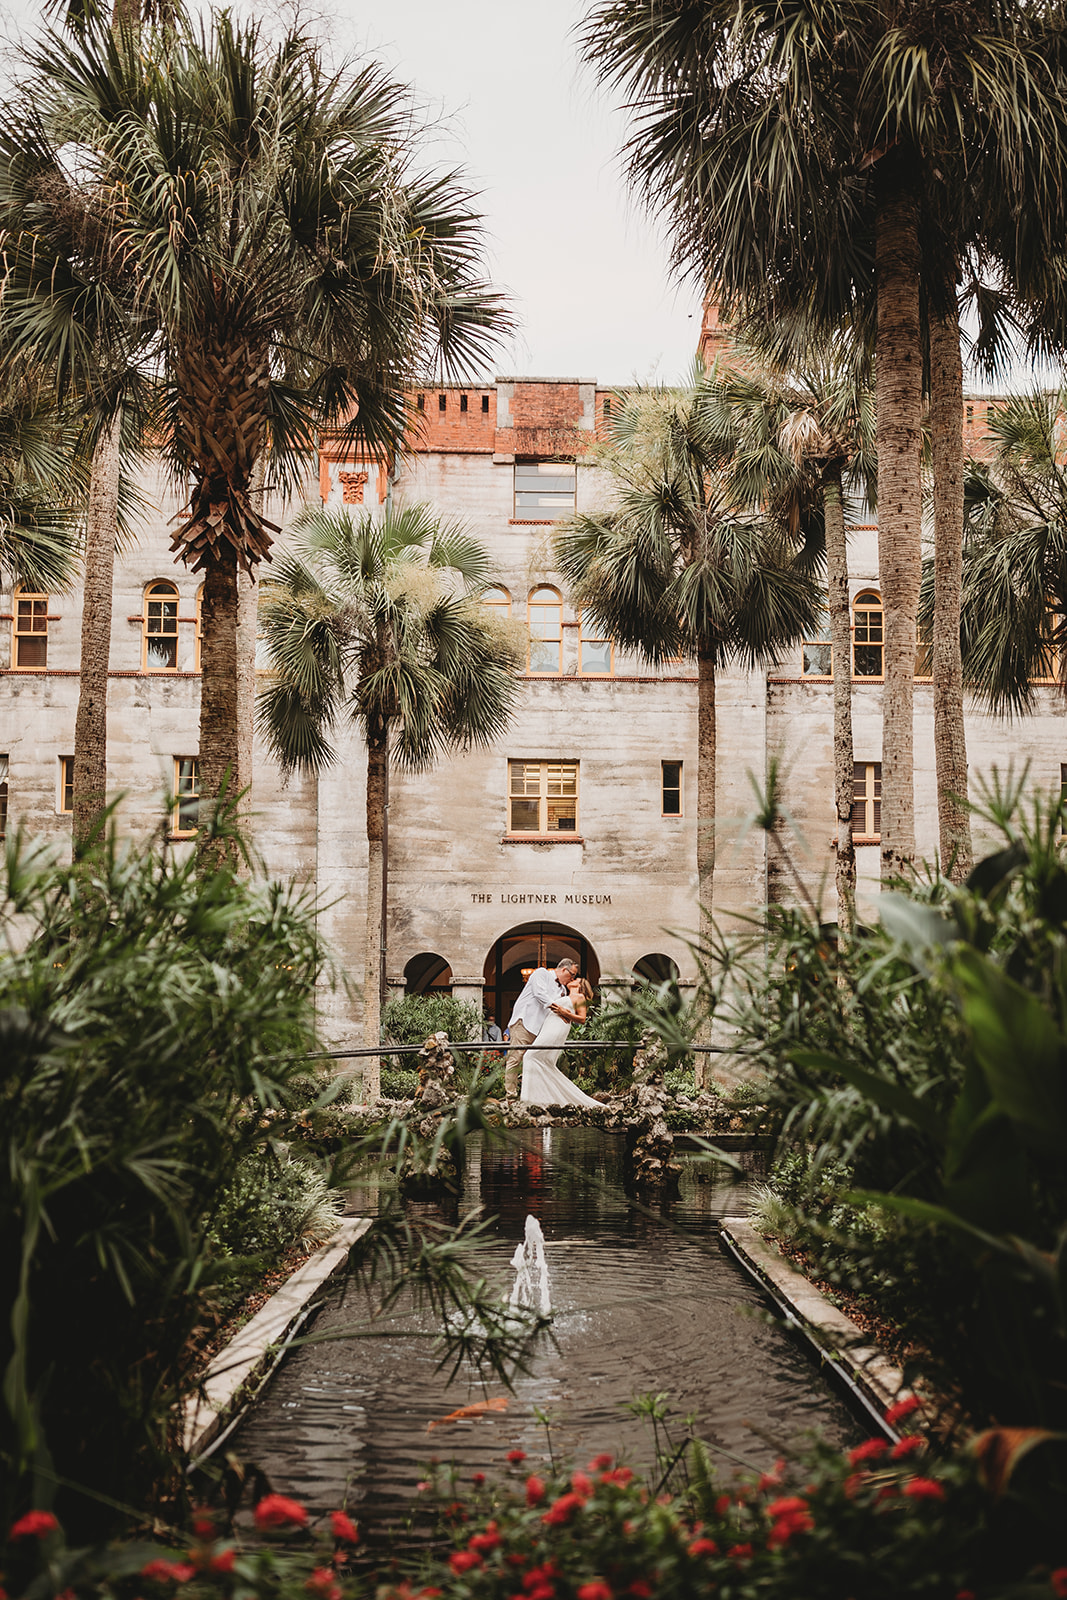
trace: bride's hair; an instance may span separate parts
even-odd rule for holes
[[[592,1001],[594,997],[594,992],[589,982],[586,978],[582,977],[575,980],[575,981],[583,998],[587,1003]]]

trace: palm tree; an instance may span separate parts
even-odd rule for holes
[[[737,502],[766,504],[780,522],[825,553],[833,676],[836,843],[835,872],[839,928],[846,937],[855,920],[855,852],[852,840],[853,774],[851,613],[845,514],[846,494],[861,495],[869,509],[874,506],[876,477],[873,400],[864,362],[855,359],[855,348],[845,336],[818,341],[798,350],[789,327],[760,329],[737,343],[738,371],[722,370],[720,380],[724,414],[723,446],[729,451],[728,479]]]
[[[79,518],[85,501],[87,462],[78,449],[77,429],[69,415],[56,409],[36,384],[7,383],[0,392],[0,574],[8,584],[47,593],[68,588],[75,576],[79,537]]]
[[[1067,388],[1009,397],[989,413],[988,426],[996,445],[992,462],[970,462],[966,485],[967,538],[964,551],[962,651],[965,676],[995,712],[1025,713],[1033,706],[1034,682],[1054,678],[1067,690],[1067,451],[1064,444],[1064,418],[1067,413]],[[925,611],[931,612],[931,573],[924,587]]]
[[[574,518],[560,530],[555,541],[557,565],[570,586],[574,605],[588,611],[618,642],[657,664],[678,656],[695,657],[697,665],[697,892],[706,930],[712,921],[715,853],[717,737],[716,676],[730,660],[751,666],[766,662],[812,627],[824,603],[820,588],[798,557],[798,541],[780,519],[766,516],[757,504],[740,505],[728,469],[734,442],[724,438],[721,399],[714,371],[685,391],[645,391],[627,398],[612,425],[607,463],[617,482],[617,501],[613,510]]]
[[[298,542],[263,589],[259,614],[274,680],[260,694],[260,714],[270,746],[284,768],[318,773],[337,759],[330,732],[342,717],[356,723],[366,743],[367,916],[363,990],[365,1046],[379,1045],[384,825],[390,758],[409,771],[425,769],[447,751],[491,744],[506,728],[523,659],[479,596],[490,580],[486,552],[457,525],[437,519],[426,507],[417,506],[376,516],[308,510],[293,525]],[[370,1056],[364,1080],[365,1098],[376,1099],[380,1091],[380,1061]]]
[[[208,802],[248,781],[239,768],[237,665],[238,577],[269,557],[272,529],[256,503],[255,464],[266,454],[275,488],[292,490],[319,427],[332,427],[386,460],[400,442],[406,422],[405,380],[435,363],[456,374],[480,362],[509,318],[479,275],[480,224],[469,197],[450,176],[422,175],[411,168],[412,127],[405,92],[372,67],[327,74],[314,43],[296,31],[276,46],[222,14],[202,26],[142,27],[137,51],[97,23],[74,40],[49,35],[30,58],[31,77],[7,140],[25,199],[25,221],[92,277],[95,293],[115,306],[132,283],[138,328],[148,331],[159,385],[156,429],[177,479],[189,488],[188,509],[171,545],[180,560],[204,574],[200,766],[202,794]],[[42,318],[62,311],[46,294],[38,303]]]
[[[585,25],[585,52],[602,77],[625,91],[637,122],[626,148],[631,179],[670,221],[678,269],[716,287],[726,307],[804,313],[819,327],[851,318],[859,331],[875,326],[880,580],[886,612],[882,830],[883,877],[898,873],[913,856],[913,685],[920,572],[922,348],[922,293],[934,317],[950,315],[945,292],[961,251],[980,240],[1011,266],[1019,261],[1004,226],[1005,196],[1028,198],[1019,209],[1053,219],[1043,235],[1046,245],[1056,237],[1062,210],[1063,99],[1057,73],[1064,19],[1056,7],[1030,11],[991,0],[955,8],[951,28],[932,28],[927,10],[899,4],[874,7],[857,0],[810,0],[780,8],[706,0],[605,0]],[[978,203],[959,204],[959,185],[970,184]],[[985,210],[997,224],[994,237],[982,225]]]

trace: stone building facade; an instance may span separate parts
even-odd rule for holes
[[[428,774],[393,776],[389,807],[387,979],[392,990],[450,987],[506,1022],[525,970],[573,953],[593,980],[678,973],[689,984],[697,969],[687,938],[695,928],[695,674],[686,661],[653,670],[596,635],[570,605],[550,556],[553,525],[564,515],[602,505],[609,489],[590,451],[618,396],[589,379],[499,378],[481,385],[428,387],[412,396],[419,429],[394,469],[344,456],[326,443],[303,488],[304,501],[370,508],[423,502],[463,521],[490,551],[497,582],[486,600],[505,608],[531,635],[520,709],[497,747],[444,762]],[[176,849],[188,849],[194,820],[199,691],[198,579],[168,555],[168,526],[179,509],[177,493],[160,471],[142,486],[155,513],[117,566],[109,703],[109,773],[123,827],[143,835],[161,826]],[[814,638],[766,671],[727,670],[719,676],[717,913],[747,912],[787,890],[761,838],[746,823],[772,757],[783,763],[797,867],[832,915],[833,749],[829,644]],[[0,797],[9,830],[21,824],[67,848],[80,629],[80,596],[6,593],[0,597]],[[359,988],[365,923],[365,761],[359,737],[351,730],[340,738],[338,762],[318,779],[282,776],[257,743],[251,803],[255,843],[271,872],[305,878],[318,892],[320,923],[344,971]],[[850,539],[855,629],[854,719],[858,793],[854,819],[863,902],[877,895],[881,694],[876,529],[855,524]],[[1058,792],[1067,758],[1067,707],[1057,685],[1039,686],[1035,715],[1012,724],[973,707],[968,729],[972,781],[1028,759],[1033,783]],[[916,809],[919,853],[933,860],[937,838],[931,688],[920,676],[916,688]],[[330,1033],[337,1045],[359,1041],[358,1003],[339,989],[330,1001]],[[985,401],[976,398],[966,422],[973,438],[982,432]],[[273,522],[290,523],[298,505],[267,507]]]

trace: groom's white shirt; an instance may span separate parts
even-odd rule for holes
[[[521,1022],[534,1036],[538,1034],[553,1006],[561,1003],[565,992],[557,980],[553,969],[538,968],[531,975],[519,996],[508,1025],[510,1029],[516,1022]]]

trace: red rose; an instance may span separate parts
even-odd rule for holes
[[[893,1460],[900,1460],[924,1447],[925,1441],[921,1435],[911,1435],[903,1438],[893,1447],[890,1453]]]
[[[542,1517],[542,1523],[551,1526],[559,1526],[567,1523],[575,1511],[581,1508],[584,1504],[583,1497],[573,1492],[559,1497]]]
[[[264,1497],[255,1507],[254,1518],[257,1528],[263,1531],[293,1525],[304,1527],[307,1523],[307,1512],[300,1504],[284,1496],[272,1493]]]
[[[236,1559],[236,1551],[232,1547],[218,1553],[212,1557],[209,1563],[209,1570],[216,1572],[229,1572],[233,1570]]]
[[[688,1548],[689,1556],[695,1558],[706,1555],[713,1555],[718,1553],[718,1546],[714,1541],[707,1538],[697,1538],[691,1542]]]
[[[341,1600],[342,1590],[336,1582],[334,1573],[331,1568],[316,1568],[305,1582],[305,1589],[318,1600]]]
[[[486,1479],[485,1473],[476,1472],[471,1476],[471,1481],[474,1486],[478,1488],[484,1486]]]
[[[944,1487],[937,1481],[922,1477],[914,1477],[904,1484],[902,1488],[902,1494],[914,1499],[929,1499],[944,1500],[946,1497]]]
[[[8,1537],[13,1540],[28,1537],[43,1538],[59,1527],[57,1519],[51,1512],[37,1510],[33,1510],[25,1514],[12,1525]]]
[[[920,1407],[921,1403],[917,1396],[912,1395],[893,1404],[886,1410],[885,1419],[892,1427],[910,1415]]]
[[[614,1459],[613,1454],[604,1452],[599,1454],[589,1463],[588,1470],[591,1472],[597,1472],[604,1471],[612,1467]]]
[[[573,1491],[584,1499],[591,1497],[594,1491],[594,1485],[588,1476],[584,1472],[577,1471],[572,1474],[571,1483]]]
[[[522,1463],[526,1458],[526,1452],[518,1449],[513,1449],[507,1453],[507,1461],[512,1464],[516,1465]]]
[[[158,1582],[174,1582],[179,1584],[187,1582],[195,1575],[195,1569],[191,1564],[173,1562],[163,1558],[156,1558],[146,1564],[141,1570],[142,1576]]]
[[[848,1460],[853,1466],[865,1461],[880,1458],[889,1448],[885,1439],[871,1438],[848,1452]]]
[[[808,1513],[808,1503],[797,1497],[789,1497],[775,1501],[766,1507],[767,1515],[773,1520],[799,1513]]]
[[[651,1586],[646,1579],[636,1579],[629,1586],[626,1592],[636,1600],[652,1600],[653,1591]]]
[[[330,1513],[330,1520],[332,1532],[335,1539],[353,1544],[359,1543],[360,1537],[358,1529],[345,1512],[341,1510],[336,1510]]]
[[[1050,1572],[1050,1581],[1053,1592],[1057,1600],[1067,1600],[1067,1567],[1060,1567]]]
[[[757,1487],[760,1493],[779,1486],[784,1475],[786,1462],[780,1458],[776,1462],[771,1473],[761,1475]]]
[[[490,1551],[498,1547],[502,1541],[497,1529],[496,1521],[489,1523],[484,1533],[473,1535],[468,1542],[468,1547],[472,1550],[480,1552]]]
[[[842,1488],[846,1498],[853,1499],[859,1490],[868,1479],[870,1475],[861,1471],[849,1475],[843,1480]]]
[[[525,1487],[526,1495],[526,1502],[528,1507],[534,1507],[544,1499],[545,1493],[545,1482],[534,1474],[527,1478]]]
[[[602,1476],[602,1483],[610,1483],[625,1487],[633,1480],[633,1472],[629,1467],[620,1466]]]
[[[727,1555],[731,1558],[737,1560],[749,1560],[752,1556],[752,1547],[751,1543],[746,1543],[742,1544],[736,1544],[728,1550]]]
[[[767,1548],[772,1549],[787,1544],[795,1534],[812,1530],[814,1524],[811,1516],[803,1513],[792,1513],[775,1522],[767,1539]]]
[[[723,1494],[718,1497],[715,1502],[715,1511],[718,1516],[725,1517],[729,1512],[733,1503],[731,1498],[728,1494]]]
[[[577,1600],[613,1600],[613,1593],[607,1583],[601,1580],[594,1580],[579,1587],[577,1591]]]
[[[198,1507],[193,1510],[192,1524],[194,1535],[202,1541],[210,1541],[215,1535],[215,1523],[213,1515],[207,1508]]]
[[[453,1551],[449,1557],[449,1564],[455,1575],[460,1575],[472,1569],[484,1565],[482,1557],[473,1551],[467,1550]]]

